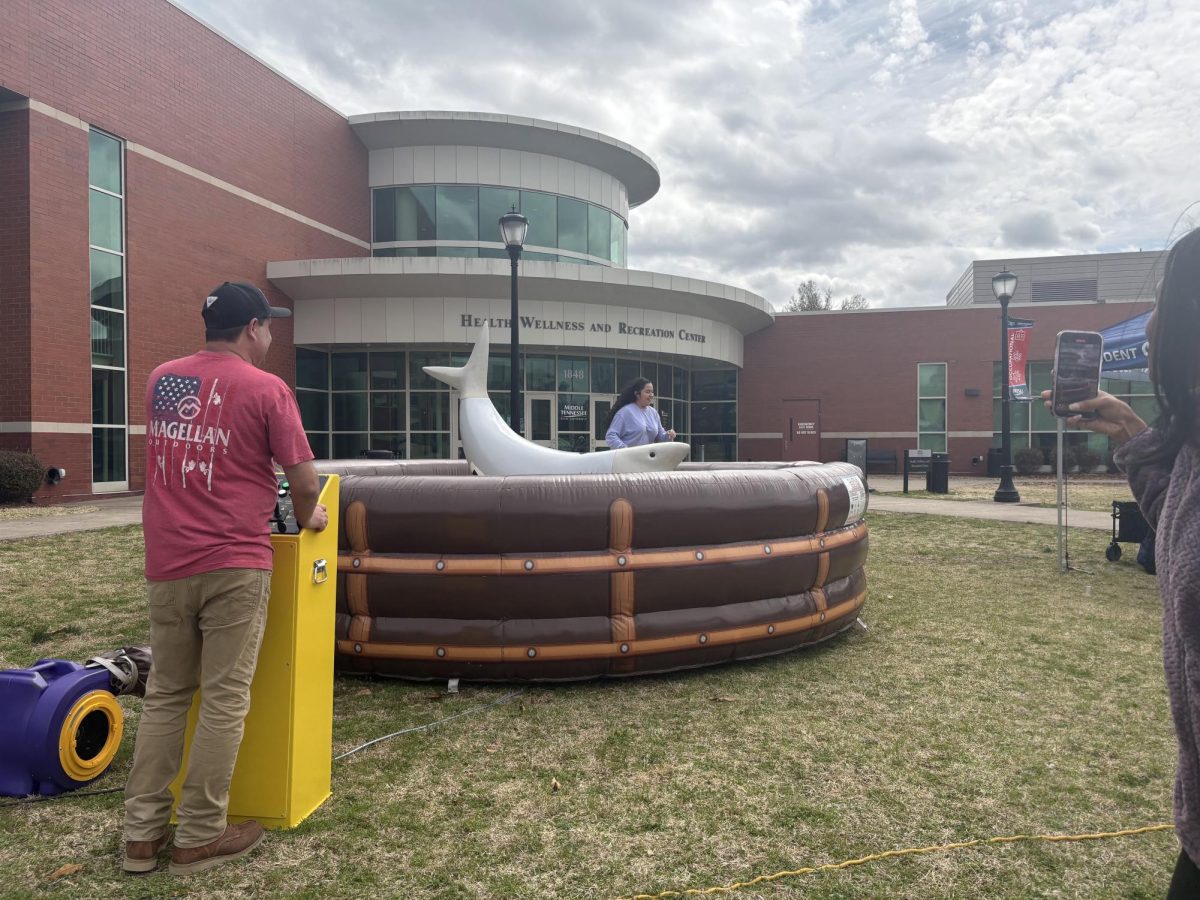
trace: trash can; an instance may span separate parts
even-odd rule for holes
[[[927,475],[927,491],[931,493],[948,493],[948,481],[950,460],[947,453],[934,452],[931,457],[930,469]]]
[[[987,450],[986,465],[986,475],[990,478],[998,478],[1000,475],[1000,468],[1002,464],[1003,449],[999,447],[992,447]]]

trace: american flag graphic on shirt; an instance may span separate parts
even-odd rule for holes
[[[154,480],[168,486],[175,484],[177,473],[179,486],[187,488],[199,477],[203,486],[211,491],[214,471],[219,457],[227,455],[230,438],[230,431],[219,426],[228,389],[219,387],[220,379],[216,379],[202,395],[203,383],[201,377],[168,373],[160,376],[155,384],[152,396],[152,418],[148,432],[148,447],[154,460]]]

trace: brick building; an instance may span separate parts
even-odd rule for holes
[[[196,350],[201,337],[199,303],[213,285],[229,277],[253,280],[296,317],[276,323],[268,367],[296,387],[309,437],[320,456],[352,456],[379,449],[410,457],[451,457],[458,449],[456,405],[445,387],[425,379],[421,365],[451,362],[468,352],[484,318],[491,324],[493,397],[507,404],[508,265],[495,217],[516,204],[532,223],[521,265],[522,366],[527,437],[581,452],[603,446],[603,416],[615,390],[638,373],[654,380],[665,420],[692,443],[694,458],[838,458],[847,437],[868,436],[873,448],[946,447],[958,471],[993,443],[992,372],[999,340],[995,309],[982,306],[775,315],[764,299],[734,286],[626,268],[629,211],[658,192],[654,162],[629,144],[579,127],[512,116],[472,113],[382,113],[346,118],[167,0],[0,0],[0,314],[8,327],[6,354],[0,357],[0,448],[30,450],[68,476],[42,496],[68,498],[142,489],[145,473],[142,392],[147,375],[160,361]],[[1145,307],[1139,297],[1034,303],[1034,386],[1059,328],[1103,328]],[[1041,443],[1045,424],[1035,413],[1016,442]]]

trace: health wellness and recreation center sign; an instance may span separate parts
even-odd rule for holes
[[[705,334],[682,329],[654,328],[635,325],[620,321],[614,323],[600,322],[588,323],[577,320],[550,320],[522,315],[520,319],[520,327],[524,330],[549,330],[569,332],[581,332],[586,331],[685,341],[703,344],[708,340]],[[462,314],[461,323],[464,328],[481,327],[486,323],[490,328],[509,329],[511,321],[509,317],[485,317]]]

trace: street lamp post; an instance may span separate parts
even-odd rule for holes
[[[528,220],[514,208],[499,218],[499,222],[502,238],[511,261],[510,366],[510,407],[509,424],[514,432],[520,433],[520,405],[521,401],[519,357],[518,267],[518,261],[522,251],[528,228]]]
[[[1010,414],[1009,333],[1008,305],[1016,289],[1018,277],[1006,269],[992,278],[992,289],[1001,305],[1001,345],[1002,391],[1001,404],[1002,456],[1000,470],[1000,483],[993,497],[995,502],[1012,503],[1019,502],[1020,496],[1013,482],[1012,450],[1011,445]]]

